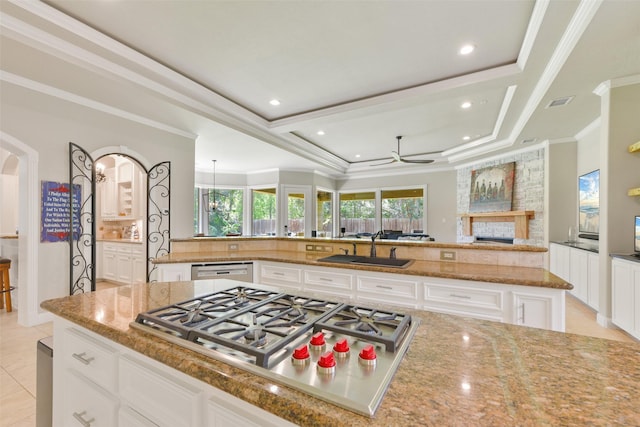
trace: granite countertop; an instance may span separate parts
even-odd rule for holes
[[[474,264],[458,262],[447,262],[416,260],[406,268],[400,268],[319,262],[318,259],[331,255],[327,253],[273,250],[271,251],[233,251],[172,253],[155,259],[155,263],[159,264],[174,263],[196,263],[242,261],[257,260],[283,262],[365,271],[372,271],[411,275],[436,277],[528,286],[544,287],[569,290],[573,289],[573,285],[542,268],[537,268],[513,266],[503,266],[488,264]]]
[[[405,240],[382,239],[378,238],[375,245],[405,246],[414,247],[423,247],[447,249],[478,249],[490,251],[531,252],[547,252],[547,248],[536,246],[515,244],[513,245],[491,242],[454,243],[448,242]],[[293,242],[326,243],[359,243],[366,244],[370,243],[370,237],[363,237],[359,238],[355,237],[330,238],[320,237],[286,237],[264,236],[239,236],[219,237],[197,236],[199,237],[177,238],[172,238],[170,242],[185,243],[220,242],[245,241],[270,241]]]
[[[556,241],[555,241],[551,243],[553,243],[574,248],[580,249],[596,253],[599,253],[599,246],[596,244],[592,244],[581,242]]]
[[[619,254],[613,253],[609,255],[613,258],[617,258],[633,262],[640,263],[640,256],[639,256],[632,254]]]
[[[518,425],[640,425],[640,343],[626,343],[422,311],[402,310],[421,320],[413,341],[373,419],[340,408],[284,386],[129,327],[137,313],[190,298],[197,293],[204,293],[224,281],[209,281],[161,283],[127,286],[45,301],[41,306],[57,315],[279,416],[303,426],[363,426]]]

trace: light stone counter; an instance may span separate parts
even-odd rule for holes
[[[400,268],[319,262],[318,259],[330,255],[326,253],[277,250],[264,250],[246,251],[195,252],[185,252],[171,253],[155,260],[156,264],[175,263],[194,263],[244,261],[257,260],[283,262],[356,270],[373,271],[420,276],[426,276],[487,282],[552,288],[570,290],[574,287],[564,280],[541,268],[498,265],[489,263],[485,264],[416,260],[406,268]]]
[[[212,288],[214,281],[146,284],[115,288],[42,302],[42,307],[59,316],[187,374],[290,421],[305,426],[421,426],[468,425],[492,426],[557,425],[569,426],[598,425],[640,425],[640,344],[619,342],[427,312],[406,310],[422,322],[374,418],[361,416],[247,372],[169,343],[129,327],[137,313],[182,300]]]

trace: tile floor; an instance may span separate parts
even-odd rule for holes
[[[6,313],[3,309],[0,313],[0,427],[35,427],[36,393],[36,344],[38,340],[52,334],[52,324],[48,323],[32,327],[22,327],[17,324],[17,312]],[[622,331],[604,328],[596,323],[593,311],[571,296],[566,297],[566,332],[635,343],[635,340]],[[99,288],[115,286],[104,282]]]

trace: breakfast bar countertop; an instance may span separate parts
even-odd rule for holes
[[[329,255],[325,253],[276,250],[265,251],[261,250],[244,250],[240,251],[188,252],[171,253],[153,260],[157,264],[256,261],[268,261],[292,263],[335,268],[344,268],[361,271],[372,271],[420,276],[425,276],[486,282],[571,290],[573,286],[564,280],[542,268],[471,263],[416,260],[405,268],[398,268],[379,266],[369,266],[323,262],[318,260]]]
[[[337,407],[277,383],[129,327],[138,313],[188,298],[195,293],[204,291],[216,281],[190,281],[126,286],[44,301],[42,307],[58,316],[167,365],[283,418],[304,426],[361,426],[512,425],[640,425],[640,343],[627,343],[416,310],[402,309],[422,321],[373,420]]]

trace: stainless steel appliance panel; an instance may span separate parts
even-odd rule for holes
[[[193,264],[191,270],[191,280],[230,279],[249,283],[253,282],[253,262],[238,262],[236,263],[215,263]]]

